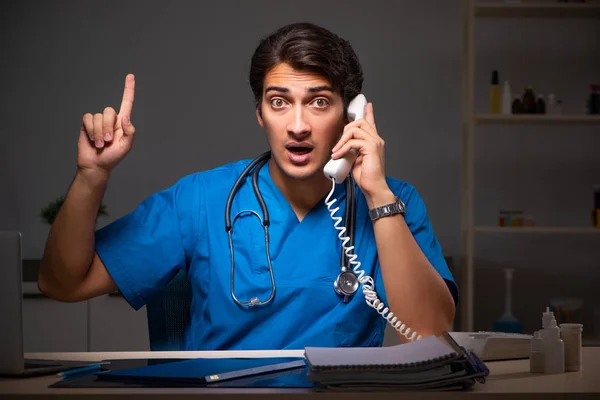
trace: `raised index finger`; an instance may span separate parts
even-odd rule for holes
[[[120,107],[119,116],[131,115],[134,100],[135,84],[135,78],[133,74],[129,74],[126,76],[125,87],[122,102]]]

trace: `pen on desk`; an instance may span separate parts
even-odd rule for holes
[[[72,369],[62,372],[58,373],[57,376],[66,377],[67,377],[84,373],[96,371],[101,369],[101,364],[92,364],[94,365],[90,365],[82,367]]]

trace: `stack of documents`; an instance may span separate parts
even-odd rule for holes
[[[471,388],[477,381],[484,383],[489,370],[475,355],[458,346],[448,334],[439,338],[434,336],[396,346],[373,348],[364,347],[354,348],[329,348],[309,347],[305,348],[305,354],[309,367],[308,380],[315,382],[316,390],[353,390],[364,391],[387,390],[458,390]]]

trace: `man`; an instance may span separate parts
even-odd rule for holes
[[[49,234],[39,277],[39,288],[49,296],[62,301],[80,301],[118,289],[136,310],[179,271],[186,271],[192,287],[191,322],[184,349],[298,349],[307,346],[381,346],[387,320],[394,317],[383,305],[387,305],[401,321],[399,337],[405,341],[416,332],[424,337],[450,329],[458,294],[422,201],[415,189],[407,183],[384,176],[384,143],[377,131],[372,104],[366,105],[365,118],[349,123],[345,111],[351,99],[360,93],[363,79],[360,64],[349,43],[323,28],[305,23],[285,26],[261,41],[252,58],[249,81],[255,96],[257,121],[265,131],[271,152],[269,161],[257,169],[257,186],[269,214],[268,241],[262,224],[267,218],[253,188],[252,177],[244,180],[232,200],[228,198],[236,180],[249,163],[248,159],[184,177],[173,186],[149,197],[131,213],[95,233],[93,224],[111,171],[131,148],[135,131],[130,119],[133,104],[135,83],[133,75],[127,75],[120,112],[107,107],[102,114],[84,114],[79,140],[77,174]],[[340,218],[347,204],[345,184],[334,185],[321,172],[328,159],[344,157],[352,148],[359,153],[351,172],[355,182],[356,209],[352,268],[367,287],[372,286],[382,304],[376,310],[367,304],[362,289],[346,302],[333,288],[339,274],[342,245],[324,198],[331,189]],[[395,202],[407,210],[372,220],[369,211]],[[230,239],[223,220],[228,203],[233,226]]]

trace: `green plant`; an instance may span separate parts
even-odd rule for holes
[[[60,209],[64,202],[65,198],[64,196],[60,196],[55,200],[51,202],[41,210],[40,215],[42,221],[50,225],[52,225]],[[101,203],[97,216],[108,215],[107,209],[105,204]]]

